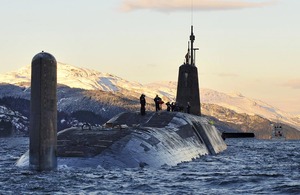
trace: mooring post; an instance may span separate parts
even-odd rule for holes
[[[30,135],[30,143],[29,156],[30,168],[40,171],[46,171],[56,169],[57,165],[56,149],[57,147],[57,94],[56,90],[57,84],[57,63],[55,58],[50,54],[42,51],[33,57],[31,67],[31,89],[30,112],[30,127],[29,131]]]

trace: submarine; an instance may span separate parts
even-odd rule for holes
[[[195,39],[193,32],[193,26],[191,26],[190,44],[184,64],[180,66],[179,70],[176,102],[180,105],[189,105],[191,109],[189,113],[183,112],[173,112],[163,111],[153,112],[147,111],[145,115],[141,115],[140,111],[134,112],[126,112],[120,113],[109,120],[102,126],[98,127],[94,127],[87,125],[80,127],[72,127],[61,131],[56,134],[56,110],[45,106],[49,106],[49,100],[52,105],[55,100],[55,96],[56,84],[47,85],[47,79],[52,78],[49,82],[56,81],[55,71],[46,70],[43,72],[42,68],[48,65],[55,69],[56,65],[52,55],[49,57],[53,60],[48,61],[49,55],[36,55],[40,58],[35,57],[32,63],[32,69],[35,63],[40,63],[39,72],[32,70],[32,73],[45,75],[42,77],[37,77],[45,80],[38,80],[34,83],[42,82],[36,90],[37,95],[31,96],[31,112],[32,116],[30,126],[30,149],[18,159],[16,166],[28,166],[39,171],[56,169],[58,165],[64,165],[72,167],[101,167],[106,169],[113,168],[156,167],[160,167],[164,165],[174,166],[183,162],[191,161],[204,155],[214,155],[226,150],[227,146],[222,137],[221,133],[215,126],[211,124],[207,118],[201,116],[199,88],[197,68],[195,65],[193,43]],[[41,93],[41,85],[45,87]],[[44,76],[48,74],[52,74],[52,76]],[[32,87],[32,94],[35,91]]]
[[[221,153],[227,147],[219,132],[205,117],[179,112],[170,112],[164,111],[160,113],[154,112],[148,112],[143,116],[138,112],[124,112],[119,114],[106,122],[104,126],[98,127],[93,127],[86,125],[79,127],[73,127],[60,131],[57,135],[57,149],[56,153],[57,159],[57,164],[72,167],[101,167],[106,169],[115,168],[131,168],[148,166],[153,167],[160,167],[164,165],[174,166],[180,163],[190,161],[204,155]],[[28,165],[28,152],[19,159],[17,165]]]

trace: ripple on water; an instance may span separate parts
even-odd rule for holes
[[[130,169],[117,169],[107,170],[100,168],[75,168],[59,165],[57,171],[43,172],[41,173],[14,166],[16,159],[28,149],[28,139],[25,138],[19,139],[0,139],[0,194],[18,194],[21,192],[24,194],[260,194],[300,194],[300,173],[300,142],[275,142],[251,139],[229,139],[225,141],[229,142],[228,149],[220,154],[213,156],[208,155],[197,159],[192,162],[181,163],[177,166],[164,166],[158,169],[149,167]]]

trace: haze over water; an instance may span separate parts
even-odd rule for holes
[[[121,169],[105,170],[100,167],[96,169],[88,168],[75,168],[59,165],[57,171],[39,173],[25,168],[16,167],[14,164],[19,157],[28,149],[28,138],[0,138],[0,194],[116,194],[300,194],[300,141],[271,141],[252,139],[227,139],[228,149],[216,156],[205,156],[190,162],[186,162],[173,167],[166,166],[156,169],[150,167],[130,169]]]

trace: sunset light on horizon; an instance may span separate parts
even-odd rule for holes
[[[79,0],[59,0],[45,1],[29,0],[25,1],[17,0],[0,0],[0,19],[2,26],[0,33],[0,50],[1,54],[0,63],[1,67],[0,74],[11,72],[31,63],[33,56],[39,52],[45,51],[54,55],[57,61],[76,66],[113,74],[128,80],[145,84],[160,81],[177,81],[179,65],[183,64],[188,45],[191,24],[193,25],[196,38],[194,46],[199,49],[196,54],[196,64],[199,73],[200,87],[213,89],[222,92],[239,92],[247,97],[259,99],[292,114],[300,115],[300,31],[299,14],[300,0],[171,0],[167,1],[155,0],[113,0],[107,1],[91,0],[87,1]]]

